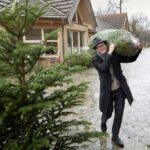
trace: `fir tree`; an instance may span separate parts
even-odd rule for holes
[[[39,58],[46,50],[43,45],[31,45],[23,42],[23,36],[27,34],[32,28],[37,19],[44,13],[45,7],[41,8],[39,5],[34,6],[28,4],[28,0],[26,0],[24,4],[19,4],[12,7],[14,8],[7,8],[0,13],[0,24],[4,27],[4,31],[0,31],[0,148],[6,150],[40,150],[44,149],[59,150],[72,150],[78,149],[78,144],[89,140],[89,138],[102,136],[100,132],[84,132],[80,131],[72,132],[73,127],[80,126],[88,126],[90,123],[84,120],[73,119],[69,120],[64,118],[75,113],[69,109],[72,108],[83,103],[84,94],[87,88],[87,83],[82,83],[78,85],[71,85],[63,89],[55,89],[56,86],[64,86],[62,85],[71,83],[70,75],[81,70],[79,66],[70,67],[69,65],[60,64],[47,68],[36,69]],[[46,92],[49,87],[54,88],[50,92]]]

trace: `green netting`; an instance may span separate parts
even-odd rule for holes
[[[104,40],[107,40],[109,42],[113,42],[115,45],[115,50],[118,54],[126,56],[134,56],[137,52],[137,46],[140,44],[139,39],[134,36],[129,32],[125,30],[119,29],[108,29],[97,33],[91,37],[89,42],[89,46],[92,50],[93,43],[93,39],[96,37],[98,37]]]

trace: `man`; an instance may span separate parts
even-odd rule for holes
[[[96,51],[96,56],[92,58],[92,63],[98,72],[100,80],[100,92],[99,105],[100,111],[102,112],[101,123],[101,129],[104,133],[105,132],[107,131],[107,127],[106,123],[108,119],[112,116],[113,108],[115,113],[112,129],[112,141],[117,145],[122,148],[124,147],[124,143],[123,142],[119,137],[119,132],[121,125],[123,114],[125,102],[126,97],[128,101],[130,105],[131,105],[133,101],[133,97],[129,87],[127,83],[126,79],[122,73],[121,66],[120,62],[121,63],[127,63],[134,62],[137,58],[142,50],[142,46],[140,45],[139,45],[137,54],[135,56],[129,57],[119,55],[114,51],[115,45],[112,43],[108,43],[108,42],[98,38],[93,39],[93,47]]]

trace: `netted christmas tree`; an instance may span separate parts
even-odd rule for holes
[[[100,137],[102,133],[96,132],[83,132],[79,130],[72,132],[72,128],[79,126],[87,127],[90,123],[84,120],[70,119],[66,119],[67,116],[75,114],[70,108],[72,108],[83,103],[84,94],[87,88],[87,83],[81,83],[78,85],[74,85],[66,86],[66,88],[57,88],[71,82],[70,76],[74,73],[83,70],[78,66],[72,66],[61,64],[55,65],[49,68],[39,68],[37,64],[40,57],[47,49],[41,44],[35,45],[28,44],[23,42],[23,36],[27,34],[32,28],[37,19],[45,12],[45,8],[37,5],[29,5],[27,0],[22,4],[14,5],[13,8],[5,8],[0,14],[0,23],[3,27],[3,29],[0,33],[0,149],[7,150],[44,150],[48,149],[55,150],[69,150],[79,149],[78,144],[88,140],[93,137]],[[52,87],[52,90],[48,92],[48,88]]]
[[[108,42],[107,44],[108,46],[110,42],[111,42],[115,44],[115,49],[116,53],[120,54],[118,55],[128,56],[126,57],[134,56],[138,51],[138,47],[140,44],[140,42],[138,38],[133,35],[128,31],[121,29],[105,29],[107,30],[103,30],[99,32],[98,32],[90,38],[89,42],[89,46],[91,50],[93,46],[93,42],[94,38],[99,38],[103,40],[106,40]]]

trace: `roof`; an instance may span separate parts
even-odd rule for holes
[[[0,10],[1,10],[5,7],[12,3],[12,0],[0,0]]]
[[[57,19],[63,18],[67,19],[69,23],[71,23],[73,19],[75,14],[77,11],[80,1],[84,1],[82,0],[29,0],[29,1],[31,4],[40,3],[40,7],[45,6],[46,3],[50,3],[50,4],[47,8],[45,14],[42,16],[40,17],[53,18]],[[90,10],[90,16],[88,17],[92,18],[92,20],[96,25],[96,21],[94,16],[93,9],[92,9],[90,0],[85,0],[84,3],[86,3],[88,6],[89,12]],[[12,4],[12,3],[14,0],[0,0],[0,6],[1,4],[0,10],[6,6]],[[16,0],[16,1],[20,3],[25,2],[25,0]]]
[[[67,18],[67,17],[71,11],[74,2],[72,2],[77,0],[52,0],[49,2],[46,0],[30,0],[30,2],[29,0],[30,4],[35,4],[39,3],[41,8],[43,6],[44,6],[48,3],[50,3],[50,6],[48,6],[46,11],[44,15],[42,17],[58,18]],[[1,10],[5,7],[12,4],[13,0],[0,0],[0,10]],[[26,1],[24,0],[16,0],[20,3],[24,3]]]
[[[97,20],[98,28],[97,26],[96,30],[99,31],[107,29],[117,29],[117,27],[115,27],[108,23],[102,20]]]
[[[63,12],[55,7],[51,4],[47,7],[46,11],[42,17],[55,18],[67,18],[67,15]],[[47,3],[43,0],[44,1],[41,0],[41,3],[43,3],[43,6]]]
[[[96,18],[95,18],[91,3],[91,1],[89,0],[50,0],[50,5],[58,11],[62,12],[66,17],[67,18],[69,23],[71,23],[74,17],[75,13],[76,13],[78,8],[80,7],[80,8],[86,10],[86,14],[88,14],[88,17],[84,18],[85,23],[86,22],[89,21],[89,18],[95,27],[97,25],[96,22]],[[42,0],[46,2],[48,0]],[[81,6],[82,4],[83,8],[81,8]],[[84,13],[82,10],[82,14]]]
[[[52,6],[64,13],[64,14],[69,15],[74,3],[76,0],[75,1],[71,0],[51,0],[51,2],[50,2]]]
[[[108,25],[112,26],[112,28],[125,29],[126,27],[126,22],[128,25],[128,20],[127,13],[120,13],[118,14],[114,14],[100,15],[96,17],[97,19],[98,20],[99,20],[105,23],[106,24],[110,24]]]

